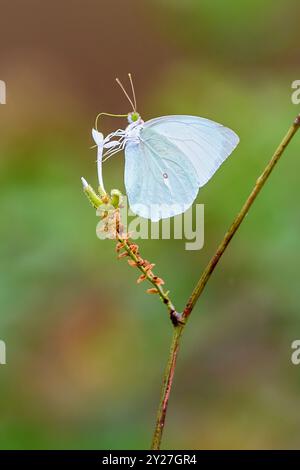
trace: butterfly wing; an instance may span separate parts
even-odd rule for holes
[[[232,152],[239,143],[239,138],[234,131],[218,123],[205,118],[192,116],[180,115],[174,115],[157,118],[147,121],[141,134],[147,138],[147,134],[150,129],[156,131],[160,136],[172,141],[175,146],[181,151],[182,155],[190,161],[195,169],[197,174],[199,186],[200,187],[206,184],[220,166]]]
[[[160,135],[154,130],[149,129],[146,134],[145,139],[141,139],[139,143],[128,142],[125,148],[125,182],[126,190],[130,206],[133,212],[145,218],[149,218],[153,221],[157,221],[161,219],[171,217],[186,211],[190,207],[197,195],[198,191],[198,187],[197,178],[193,167],[189,160],[183,158],[182,152],[169,140]]]
[[[139,143],[128,142],[125,148],[125,184],[130,205],[133,212],[155,221],[185,212],[197,196],[198,188],[205,184],[234,149],[239,141],[238,136],[231,130],[213,121],[203,118],[188,116],[165,116],[148,121],[144,124],[139,136]]]

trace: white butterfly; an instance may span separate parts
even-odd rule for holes
[[[98,171],[99,183],[104,192],[102,176],[102,165],[103,157],[108,158],[121,150],[125,149],[125,185],[130,207],[133,212],[145,218],[157,221],[164,218],[168,218],[184,212],[190,207],[197,196],[199,188],[206,184],[220,166],[234,150],[239,141],[238,136],[230,129],[211,120],[200,117],[182,115],[164,116],[144,122],[136,110],[136,104],[134,90],[132,85],[134,103],[130,98],[119,81],[118,82],[131,103],[134,111],[126,115],[129,123],[125,130],[119,129],[105,137],[94,128],[92,134],[98,148]]]

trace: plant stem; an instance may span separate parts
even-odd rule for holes
[[[131,250],[130,246],[125,239],[123,239],[121,235],[117,232],[117,237],[119,242],[123,244],[124,248],[132,260],[136,263],[137,263],[137,267],[143,274],[149,282],[153,285],[160,297],[162,301],[167,307],[169,311],[170,314],[176,313],[175,308],[169,297],[168,292],[165,291],[161,286],[156,284],[152,277],[149,273],[144,267],[139,264],[139,260],[136,254]]]
[[[185,325],[179,325],[174,327],[172,340],[170,348],[169,357],[166,369],[164,374],[163,383],[157,417],[156,425],[153,437],[151,449],[156,450],[160,449],[160,446],[165,423],[165,420],[167,411],[170,392],[171,392],[176,364],[177,357],[179,349],[180,339]]]
[[[174,327],[173,336],[170,348],[169,358],[163,380],[163,384],[157,416],[156,424],[151,449],[160,449],[162,436],[164,429],[165,422],[169,399],[172,386],[181,337],[185,326],[190,315],[205,287],[211,275],[230,242],[237,231],[256,198],[266,182],[276,164],[284,152],[286,148],[299,128],[300,124],[300,114],[296,119],[279,145],[263,172],[257,180],[250,194],[217,249],[215,253],[207,265],[187,302],[184,310],[180,317],[180,323]]]

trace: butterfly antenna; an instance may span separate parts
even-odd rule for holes
[[[134,103],[134,109],[136,112],[137,106],[135,91],[134,87],[131,73],[128,73],[129,80],[131,85],[132,92]]]
[[[117,77],[116,80],[116,81],[120,87],[130,103],[132,107],[134,112],[135,112],[135,108],[134,104],[129,96],[121,82]]]
[[[95,129],[98,130],[98,121],[101,116],[118,117],[127,117],[127,114],[115,114],[111,113],[101,112],[96,116],[95,123]]]

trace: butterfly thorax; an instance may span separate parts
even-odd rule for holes
[[[130,142],[137,143],[139,142],[139,137],[141,129],[143,128],[144,122],[138,114],[138,120],[131,122],[127,127],[126,126],[124,139],[126,143]],[[129,121],[129,116],[128,119]]]

